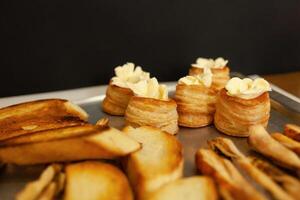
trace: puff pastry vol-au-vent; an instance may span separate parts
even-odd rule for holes
[[[214,118],[214,123],[216,128],[220,131],[224,133],[229,135],[241,137],[245,137],[249,136],[249,127],[253,125],[261,124],[265,127],[267,126],[270,114],[270,101],[268,91],[271,91],[271,88],[268,82],[261,78],[258,78],[254,80],[248,78],[242,79],[235,77],[230,80],[226,85],[226,87],[219,92],[216,105],[216,110]]]
[[[168,98],[168,91],[166,85],[159,84],[156,78],[152,78],[148,80],[140,81],[139,83],[133,84],[132,83],[130,87],[134,93],[134,96],[130,100],[128,104],[127,108],[125,112],[125,118],[126,124],[134,127],[145,126],[145,125],[150,126],[156,127],[171,134],[176,134],[178,131],[178,122],[177,105],[175,101]]]
[[[133,94],[133,93],[129,86],[130,84],[134,84],[140,82],[138,81],[146,80],[150,79],[150,73],[144,72],[140,66],[136,66],[132,63],[127,63],[122,66],[115,67],[115,76],[111,79],[106,92],[106,96],[102,104],[102,109],[107,113],[113,115],[124,115],[126,109],[129,101]]]
[[[211,59],[203,58],[199,57],[196,61],[196,63],[192,64],[190,69],[189,70],[189,75],[193,76],[196,75],[202,74],[208,72],[206,71],[213,73],[212,86],[219,90],[225,87],[226,84],[230,78],[229,74],[230,70],[231,69],[227,66],[228,60],[225,60],[221,57],[220,57],[216,59]]]
[[[175,98],[174,98],[177,104],[177,109],[179,117],[178,122],[180,126],[196,128],[208,125],[212,123],[215,110],[215,106],[217,94],[218,91],[212,86],[212,74],[208,72],[200,75],[192,76],[187,76],[180,79],[176,87]]]

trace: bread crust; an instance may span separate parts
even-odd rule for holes
[[[149,199],[154,200],[193,200],[197,199],[206,200],[216,200],[218,199],[218,195],[213,181],[210,177],[204,176],[191,176],[193,177],[184,178],[173,181],[163,186],[155,192],[154,193]]]
[[[230,78],[229,74],[230,72],[230,68],[227,66],[223,67],[225,68],[211,68],[212,74],[213,74],[212,81],[212,86],[217,89],[219,90],[225,87],[226,84]],[[189,70],[189,75],[193,76],[197,75],[202,74],[204,69],[203,68],[199,68],[191,66],[191,67]]]
[[[0,109],[0,141],[5,140],[19,136],[24,135],[36,133],[38,132],[41,133],[45,131],[74,126],[82,125],[87,123],[88,114],[78,106],[66,100],[62,99],[43,99],[45,100],[40,100],[23,103],[10,106]]]
[[[258,168],[266,174],[274,181],[279,185],[291,196],[295,199],[299,199],[300,184],[300,180],[299,180],[295,177],[278,168],[269,162],[260,158],[253,156],[249,156],[251,157],[246,157],[250,160],[251,164]]]
[[[230,158],[251,177],[254,181],[260,185],[271,194],[274,198],[275,199],[280,199],[293,200],[292,196],[276,183],[276,180],[273,179],[267,174],[259,168],[255,166],[252,164],[250,159],[245,156],[242,152],[240,152],[233,142],[229,139],[221,137],[218,137],[208,142],[209,146],[214,150],[221,153],[223,155]],[[284,182],[284,180],[281,181]]]
[[[137,199],[146,199],[151,196],[151,194],[162,186],[183,176],[183,165],[184,161],[183,156],[182,147],[179,141],[173,136],[159,129],[153,127],[145,126],[138,128],[129,127],[124,128],[123,133],[141,143],[142,148],[125,158],[122,163],[133,189],[134,189]]]
[[[133,95],[133,93],[131,89],[127,88],[125,88],[114,85],[110,82],[106,91],[106,96],[103,101],[102,103],[102,107],[103,111],[107,113],[112,115],[123,116],[128,105],[130,99]]]
[[[274,139],[265,129],[265,128],[260,125],[255,125],[257,126],[251,126],[249,130],[250,130],[250,135],[248,138],[248,143],[251,148],[276,162],[276,163],[285,168],[299,171],[300,169],[300,159],[297,155],[297,154],[290,150],[286,147]]]
[[[219,156],[211,150],[203,149],[199,149],[196,153],[196,165],[198,169],[203,174],[212,177],[216,183],[223,199],[228,200],[236,199],[253,200],[264,200],[266,199],[262,194],[255,190],[253,186],[248,182],[244,178],[239,172],[235,166],[228,160]]]
[[[19,165],[26,165],[46,163],[57,162],[62,162],[92,159],[112,159],[132,153],[140,148],[140,144],[123,134],[118,130],[113,128],[99,129],[95,126],[89,125],[84,126],[70,127],[58,130],[45,132],[42,134],[34,134],[17,137],[0,143],[0,161],[4,163],[11,163]]]
[[[222,132],[228,135],[242,137],[249,137],[249,126],[260,124],[266,127],[270,116],[270,101],[268,91],[259,96],[253,99],[244,99],[228,95],[225,88],[219,92],[216,105],[216,110],[214,118],[214,124],[217,129]]]
[[[200,85],[193,85],[177,84],[176,89],[174,101],[175,100],[177,104],[177,108],[179,119],[178,117],[178,122],[180,126],[195,128],[206,126],[212,123],[215,110],[215,105],[216,101],[217,91],[215,88],[208,88],[204,86]]]
[[[300,142],[300,126],[298,126],[294,124],[286,124],[284,128],[284,134],[289,137],[299,142]]]
[[[125,114],[125,120],[126,124],[134,127],[145,126],[152,126],[158,128],[171,134],[176,134],[178,131],[178,122],[177,105],[175,101],[171,99],[165,100],[160,100],[156,99],[133,96],[130,100],[127,108]]]
[[[287,136],[280,133],[273,133],[271,136],[280,143],[289,149],[293,151],[299,156],[300,156],[300,142],[299,142],[296,140],[294,140]]]
[[[81,200],[85,199],[94,200],[98,199],[105,200],[133,200],[133,195],[128,181],[125,175],[116,167],[110,164],[99,162],[92,161],[83,162],[74,164],[71,164],[66,167],[66,174],[67,182],[65,195],[64,200]]]

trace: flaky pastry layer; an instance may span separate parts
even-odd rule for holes
[[[128,88],[124,88],[114,85],[113,86],[110,82],[106,91],[106,96],[102,103],[102,107],[103,111],[107,113],[112,115],[116,115],[123,116],[128,105],[130,99],[133,95],[133,92]]]
[[[211,124],[213,120],[213,116],[215,111],[215,107],[217,92],[214,88],[208,88],[204,86],[200,85],[191,85],[180,84],[176,85],[175,100],[177,104],[177,109],[179,117],[178,122],[180,126],[196,128],[205,126]]]
[[[216,112],[214,118],[214,123],[216,128],[220,131],[224,133],[229,135],[241,137],[245,137],[249,136],[248,128],[253,125],[260,124],[266,127],[270,116],[270,103],[269,94],[266,92],[256,98],[247,100],[236,97],[229,96],[226,91],[226,89],[222,89],[218,95],[216,106]]]
[[[134,127],[145,126],[151,126],[156,127],[171,134],[176,134],[178,131],[178,115],[176,110],[177,106],[175,101],[171,99],[167,100],[168,101],[162,100],[133,96],[130,100],[125,113],[125,118],[126,124]]]

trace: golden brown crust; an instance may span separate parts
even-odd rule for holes
[[[141,144],[142,148],[139,150],[129,155],[122,163],[132,186],[135,192],[137,199],[145,199],[153,192],[165,184],[182,177],[183,169],[183,156],[182,147],[179,141],[173,136],[153,127],[143,126],[139,128],[127,127],[123,131],[123,133],[131,137]]]
[[[162,100],[133,96],[129,102],[128,106],[125,113],[125,118],[126,124],[136,127],[141,126],[152,126],[158,128],[171,134],[176,134],[178,131],[178,123],[177,105],[175,101],[171,99],[167,100]]]
[[[221,68],[211,68],[211,69],[213,76],[212,86],[217,89],[219,90],[225,87],[226,84],[230,78],[229,74],[230,70],[230,68],[226,66],[227,67]],[[189,70],[189,75],[194,76],[194,75],[198,75],[203,73],[203,69],[201,68],[194,67],[192,66]]]
[[[217,129],[222,132],[229,135],[241,137],[248,137],[249,133],[248,128],[253,125],[261,124],[265,127],[267,126],[270,115],[270,103],[269,94],[266,92],[259,96],[253,99],[249,99],[249,100],[236,97],[228,96],[226,89],[222,89],[218,95],[216,106],[216,112],[214,118],[214,123]]]
[[[75,126],[62,128],[58,129],[48,130],[41,132],[37,132],[25,135],[23,135],[9,139],[2,141],[0,141],[0,147],[14,146],[18,145],[22,145],[26,144],[44,142],[48,142],[56,140],[68,139],[81,136],[85,136],[89,135],[94,134],[100,131],[103,128],[99,128],[90,124],[85,124],[83,125]]]
[[[248,138],[248,142],[249,146],[258,152],[271,159],[281,166],[289,169],[300,170],[300,158],[292,151],[287,148],[271,137],[269,133],[265,130],[265,128],[260,125],[255,125],[257,126],[253,126],[249,127],[250,135]]]
[[[263,171],[259,168],[253,165],[250,160],[242,154],[230,139],[227,139],[222,137],[218,137],[208,142],[209,146],[213,149],[215,150],[219,150],[221,153],[235,161],[234,163],[237,163],[254,181],[260,185],[270,193],[274,198],[275,199],[281,199],[292,200],[293,198],[270,177]]]
[[[204,176],[191,176],[193,177],[184,178],[173,181],[172,182],[167,184],[160,188],[156,191],[154,193],[149,199],[154,200],[193,200],[197,199],[206,200],[216,200],[218,199],[218,195],[213,181],[210,177]]]
[[[279,185],[291,196],[295,199],[299,199],[300,184],[300,180],[292,176],[268,162],[257,157],[247,157],[251,163],[253,165],[258,168],[271,178],[274,181]]]
[[[104,200],[132,200],[133,198],[132,192],[127,179],[125,175],[116,167],[110,164],[99,162],[93,162],[85,162],[74,164],[68,165],[66,168],[66,174],[67,182],[65,195],[64,199],[67,200],[99,199]]]
[[[0,109],[0,140],[4,140],[15,137],[39,132],[40,134],[44,131],[57,129],[66,127],[75,126],[86,124],[87,116],[86,112],[77,106],[66,100],[60,99],[44,99],[46,100],[41,100],[24,103],[11,106]]]
[[[176,87],[175,97],[174,100],[176,101],[178,114],[179,115],[178,122],[180,126],[189,127],[193,128],[202,127],[211,124],[213,120],[213,116],[215,111],[215,107],[217,92],[214,88],[208,88],[204,86],[200,85],[192,85],[178,84]]]
[[[297,154],[300,155],[300,142],[297,141],[292,139],[291,138],[280,133],[273,133],[272,136],[273,138],[283,145],[289,149],[293,151]]]
[[[250,183],[246,181],[243,177],[235,167],[230,161],[217,155],[216,153],[211,150],[203,149],[199,149],[196,154],[196,165],[198,170],[203,174],[212,177],[216,183],[219,189],[221,195],[224,199],[229,200],[233,199],[256,200],[260,199],[261,200],[266,199],[264,196],[254,189]]]
[[[106,96],[103,101],[102,103],[102,107],[103,111],[109,114],[114,115],[123,116],[128,105],[130,99],[133,95],[133,94],[132,90],[128,88],[124,88],[114,85],[110,83],[106,91]]]
[[[284,130],[284,134],[289,137],[299,142],[300,142],[300,127],[294,124],[286,124]]]
[[[75,127],[67,128],[59,132],[48,132],[42,135],[31,135],[21,136],[2,143],[3,146],[0,149],[0,161],[4,163],[11,163],[21,165],[26,165],[43,163],[60,162],[93,159],[112,159],[132,153],[140,148],[140,144],[134,140],[126,136],[118,130],[113,128],[100,129],[91,126],[89,127],[83,126],[85,127]]]

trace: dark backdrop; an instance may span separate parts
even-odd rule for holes
[[[231,0],[167,0],[157,1],[127,0],[88,0],[84,1],[64,0],[2,0],[0,4],[1,18],[1,30],[2,34],[0,47],[2,51],[1,61],[0,96],[5,96],[94,85],[105,84],[113,74],[113,68],[117,65],[130,61],[140,65],[162,81],[175,80],[186,74],[190,63],[194,62],[198,56],[211,57],[222,56],[230,60],[230,65],[233,71],[239,71],[245,74],[256,73],[262,74],[286,72],[300,69],[300,1],[296,0],[283,1],[279,0],[251,1]]]

